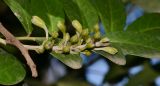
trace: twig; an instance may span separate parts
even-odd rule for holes
[[[24,47],[22,43],[13,36],[0,22],[0,32],[4,35],[6,39],[6,43],[9,44],[16,46],[21,52],[22,54],[25,58],[27,63],[31,70],[32,74],[33,77],[37,77],[38,75],[36,68],[36,66],[30,56],[27,48]]]
[[[21,42],[21,40],[34,41],[43,41],[47,38],[43,37],[16,37],[16,39],[20,40]]]

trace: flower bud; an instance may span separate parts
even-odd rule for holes
[[[99,24],[98,23],[94,26],[95,32],[99,32]]]
[[[32,16],[31,22],[35,25],[41,28],[45,29],[46,27],[45,23],[40,17],[36,16]]]
[[[86,50],[83,52],[81,52],[87,56],[90,56],[92,53],[90,51]]]
[[[108,52],[108,53],[113,55],[117,53],[118,51],[116,48],[112,47],[105,47],[101,48],[96,48],[93,50],[102,50],[106,52]]]
[[[53,38],[57,38],[59,36],[58,32],[54,31],[56,32],[54,32],[51,34]]]
[[[84,29],[83,31],[82,29],[82,36],[88,36],[89,34],[89,33],[88,29]]]
[[[81,51],[84,51],[86,49],[86,45],[81,45],[75,48],[78,49]]]
[[[106,36],[105,38],[103,38],[99,41],[103,43],[109,42],[109,40]]]
[[[40,48],[35,51],[40,54],[44,52],[45,51],[43,46],[40,47]]]
[[[65,53],[69,53],[70,51],[70,46],[64,46],[63,49],[64,54]]]
[[[65,38],[64,36],[65,40],[65,41],[69,41],[70,40],[70,36],[69,33],[66,33]]]
[[[94,35],[94,39],[99,40],[101,36],[100,32],[96,32]]]
[[[59,21],[57,24],[57,26],[64,35],[66,32],[66,27],[64,23],[65,22]]]
[[[44,29],[46,35],[46,39],[48,39],[48,30],[45,24],[45,23],[40,17],[36,16],[32,16],[31,22],[35,25],[39,27]]]
[[[86,45],[86,49],[87,48],[89,49],[94,48],[94,44],[92,43],[87,43]]]
[[[88,43],[92,42],[92,39],[90,38],[89,37],[86,41],[86,43]]]
[[[82,32],[82,26],[78,20],[73,20],[72,23],[73,27],[80,33]]]
[[[78,42],[78,37],[79,36],[75,35],[73,36],[72,36],[70,40],[72,42],[70,43],[74,43]]]
[[[44,48],[47,50],[53,49],[52,48],[54,44],[54,41],[52,39],[51,41],[47,41],[44,45]]]

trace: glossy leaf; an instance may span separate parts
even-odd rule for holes
[[[32,16],[38,16],[44,20],[46,24],[46,25],[48,28],[50,34],[55,31],[58,30],[57,27],[58,20],[59,21],[64,21],[64,16],[63,7],[62,3],[58,0],[43,0],[39,1],[35,0],[31,0],[32,13],[31,11]]]
[[[158,50],[148,48],[141,46],[135,45],[131,46],[130,44],[126,44],[124,45],[122,44],[117,44],[117,47],[119,45],[119,48],[120,46],[122,50],[125,55],[129,55],[127,54],[131,55],[143,57],[148,58],[160,57],[160,51]]]
[[[160,41],[158,37],[147,34],[140,33],[130,32],[113,32],[115,33],[111,33],[107,34],[107,38],[108,36],[111,42],[112,43],[118,46],[120,46],[124,54],[129,54],[138,56],[145,57],[149,58],[154,56],[158,57],[160,54],[160,47],[159,45]]]
[[[98,23],[98,15],[95,8],[94,7],[89,1],[90,0],[69,0],[71,1],[66,0],[62,0],[63,2],[65,12],[68,17],[71,21],[74,20],[78,20],[83,26],[83,28],[87,28],[92,29],[94,25]]]
[[[127,31],[132,31],[140,33],[149,32],[151,32],[155,30],[160,29],[160,19],[159,21],[160,17],[160,14],[156,13],[152,13],[150,14],[146,14],[138,19],[127,28]]]
[[[16,57],[8,53],[2,49],[0,47],[0,84],[5,85],[11,85],[16,84],[20,82],[24,79],[26,73],[23,67],[20,63],[16,58]]]
[[[4,0],[4,1],[10,8],[13,12],[14,14],[19,20],[22,24],[24,28],[28,34],[31,34],[32,30],[33,30],[31,22],[31,16],[29,12],[28,11],[28,6],[26,6],[30,3],[29,2],[28,0],[21,0],[23,1],[17,0]]]
[[[124,25],[125,25],[126,17],[124,6],[122,2],[120,1],[122,0],[93,0],[93,3],[94,1],[96,7],[99,12],[99,15],[103,24],[105,28],[106,32],[122,31],[123,31]]]
[[[66,65],[74,69],[78,69],[82,67],[82,59],[79,54],[70,54],[64,55],[66,54],[51,53],[52,57],[53,56],[62,62]]]
[[[67,16],[70,20],[70,21],[77,20],[81,23],[82,23],[82,18],[79,7],[77,5],[74,1],[73,3],[73,0],[67,1],[69,0],[61,0],[63,4],[64,9]]]
[[[80,12],[82,16],[83,26],[86,28],[93,29],[94,25],[98,23],[98,15],[96,10],[93,5],[88,1],[90,0],[74,0],[75,2],[78,6],[80,10]]]
[[[35,0],[4,0],[7,4],[17,16],[20,20],[23,25],[28,33],[31,33],[32,30],[31,21],[32,16],[37,16],[41,18],[41,19],[45,21],[46,25],[48,28],[50,35],[53,31],[57,30],[57,25],[58,21],[64,21],[64,14],[62,4],[59,0],[43,0],[39,1]]]
[[[118,51],[118,53],[114,55],[113,55],[101,50],[93,50],[94,52],[103,56],[106,58],[107,58],[113,62],[120,65],[125,65],[126,64],[126,60],[125,57],[121,51],[121,49],[117,47],[116,47]]]

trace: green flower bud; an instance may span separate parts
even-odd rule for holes
[[[92,53],[90,51],[86,50],[83,52],[81,52],[87,56],[90,56]]]
[[[86,41],[86,43],[88,43],[92,42],[92,39],[90,38],[89,37]]]
[[[64,46],[63,49],[64,54],[65,53],[69,53],[70,51],[70,46]]]
[[[57,38],[59,36],[58,32],[54,32],[51,34],[53,38]]]
[[[73,20],[72,23],[73,27],[80,33],[82,32],[82,26],[78,20]]]
[[[94,35],[94,39],[99,40],[101,36],[100,32],[96,32]]]
[[[103,38],[99,41],[103,43],[109,42],[109,40],[106,36],[105,38]]]
[[[37,16],[32,16],[31,22],[35,25],[41,28],[46,28],[45,22],[39,17]]]
[[[46,39],[48,39],[48,30],[45,24],[45,23],[40,17],[36,16],[32,16],[31,22],[35,25],[39,27],[44,29],[46,35]]]
[[[88,29],[84,29],[83,31],[82,29],[82,36],[84,36],[85,37],[89,35],[89,33]]]
[[[66,33],[65,38],[64,36],[65,40],[65,41],[69,41],[70,40],[70,36],[69,33]]]
[[[64,35],[66,32],[66,27],[64,23],[65,22],[59,21],[57,24],[57,26]]]
[[[87,43],[86,45],[86,49],[87,48],[89,49],[94,48],[94,44],[92,43]]]
[[[95,32],[99,32],[99,24],[98,23],[94,26]]]
[[[95,45],[95,47],[105,47],[110,45],[110,43],[108,43],[96,42]]]
[[[40,54],[44,52],[45,51],[43,46],[40,47],[40,48],[35,51],[39,54]]]
[[[77,43],[78,41],[78,37],[79,36],[75,35],[71,37],[70,42],[73,43]]]
[[[54,44],[54,41],[52,39],[51,41],[47,41],[44,45],[44,48],[47,50],[53,49],[52,48]]]
[[[81,50],[79,51],[84,51],[86,49],[86,45],[81,45],[76,48],[77,49]]]
[[[96,48],[93,50],[102,50],[106,52],[108,52],[108,53],[113,55],[117,53],[118,51],[116,48],[112,47],[105,47],[101,48]]]

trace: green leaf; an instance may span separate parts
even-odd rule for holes
[[[126,17],[124,6],[122,2],[120,1],[122,0],[93,0],[93,3],[94,1],[96,7],[99,12],[99,15],[103,24],[105,28],[106,32],[122,31],[123,31],[124,25],[125,25]]]
[[[0,84],[5,85],[11,85],[16,84],[20,82],[24,79],[26,73],[23,67],[20,63],[16,58],[16,57],[8,53],[2,49],[0,47]]]
[[[82,16],[83,26],[86,28],[93,29],[94,25],[98,23],[98,15],[96,10],[89,0],[74,0],[75,2],[78,6],[80,10]]]
[[[138,56],[145,57],[149,58],[154,56],[159,57],[160,57],[160,47],[159,45],[160,41],[159,37],[157,37],[153,35],[145,34],[141,33],[129,32],[115,32],[113,33],[109,33],[108,32],[107,37],[109,37],[111,43],[112,43],[120,47],[121,47],[123,53],[125,54],[129,54]]]
[[[56,58],[62,62],[66,65],[74,69],[78,69],[82,67],[82,59],[79,54],[66,54],[68,55],[55,53],[52,52],[51,55],[52,55]]]
[[[152,13],[150,14],[146,14],[138,19],[130,25],[128,26],[127,31],[132,31],[140,33],[148,32],[149,33],[155,30],[159,29],[160,31],[160,19],[159,21],[160,17],[160,14],[156,13]]]
[[[31,11],[32,16],[38,16],[44,20],[46,24],[46,25],[48,28],[50,34],[53,32],[58,30],[57,27],[57,23],[60,21],[64,21],[64,16],[63,7],[62,3],[58,0],[43,0],[39,1],[35,0],[31,0],[31,7],[32,13]]]
[[[77,20],[81,23],[82,23],[82,18],[79,7],[77,5],[74,1],[73,3],[73,0],[67,1],[69,0],[61,0],[63,4],[64,9],[66,14],[70,20],[70,21]]]
[[[10,8],[13,12],[14,14],[19,20],[22,24],[24,28],[28,34],[31,34],[32,30],[33,30],[31,22],[31,17],[27,9],[24,8],[28,8],[27,5],[29,4],[28,1],[29,0],[21,0],[23,1],[15,0],[4,0],[4,1]],[[25,3],[25,5],[21,5],[24,4]]]
[[[126,64],[126,60],[125,57],[121,51],[122,50],[118,47],[115,48],[118,49],[118,53],[114,55],[113,55],[101,50],[94,50],[92,51],[103,56],[107,58],[113,62],[119,65],[125,65]],[[115,46],[114,45],[114,47],[115,47]]]
[[[65,11],[67,15],[71,21],[73,20],[77,20],[82,24],[84,28],[89,28],[90,30],[92,29],[94,25],[98,23],[98,15],[95,8],[94,7],[89,1],[90,0],[73,0],[67,1],[69,0],[63,0],[63,3]]]
[[[50,34],[55,31],[58,30],[57,27],[58,20],[59,21],[64,21],[64,14],[62,4],[59,0],[43,0],[39,1],[35,0],[4,0],[7,4],[17,16],[20,20],[23,25],[28,33],[31,33],[32,30],[31,21],[32,16],[36,16],[40,17],[44,22],[45,20],[45,22]]]
[[[121,47],[122,50],[125,55],[129,55],[127,54],[131,55],[143,57],[147,58],[160,57],[160,51],[158,50],[148,48],[141,46],[135,45],[131,46],[130,44],[124,44],[126,45],[121,44],[117,44],[117,46]]]

